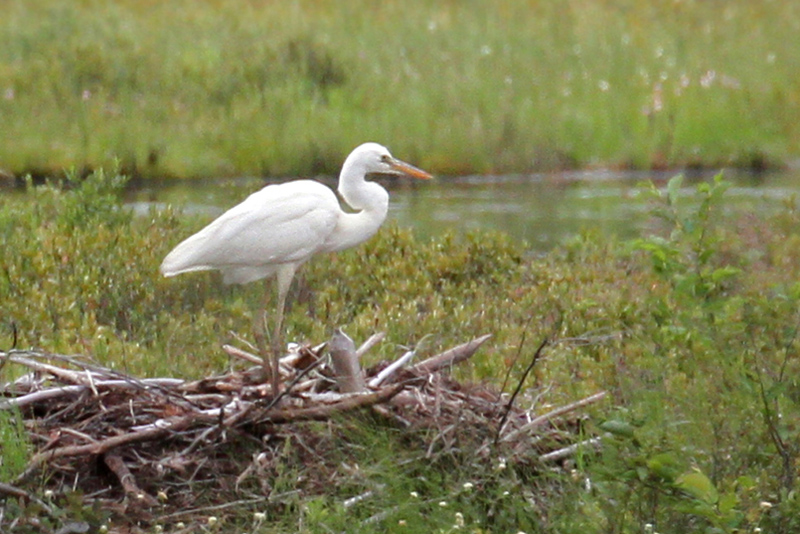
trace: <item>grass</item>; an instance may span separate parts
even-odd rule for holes
[[[621,0],[458,2],[375,3],[186,1],[154,2],[49,2],[6,2],[0,32],[4,45],[0,51],[0,167],[16,174],[32,171],[56,174],[62,169],[106,166],[119,159],[128,172],[147,176],[290,175],[336,172],[347,151],[367,139],[386,143],[399,155],[439,174],[494,173],[592,166],[621,167],[727,166],[760,167],[792,162],[800,150],[800,88],[796,75],[800,52],[791,44],[800,24],[800,10],[793,2],[726,2],[724,6],[702,1],[640,3]]]
[[[330,435],[318,452],[335,471],[340,486],[311,493],[289,493],[282,501],[220,512],[214,531],[387,532],[415,530],[455,533],[458,524],[478,532],[582,532],[641,533],[649,523],[660,533],[753,531],[794,532],[800,515],[796,467],[800,459],[798,388],[800,301],[800,214],[793,200],[774,216],[732,215],[725,210],[725,181],[703,182],[690,195],[676,178],[665,189],[643,188],[652,201],[653,231],[629,242],[589,233],[545,255],[531,255],[503,235],[483,232],[421,240],[405,229],[389,226],[360,248],[311,261],[296,284],[286,323],[288,339],[319,342],[340,325],[357,341],[381,329],[389,334],[372,359],[397,357],[403,346],[421,343],[420,357],[489,331],[495,337],[460,378],[501,383],[508,372],[513,387],[542,338],[551,342],[527,383],[550,404],[564,404],[602,389],[611,392],[610,401],[589,411],[586,429],[607,434],[601,454],[580,453],[563,471],[532,471],[465,452],[421,462],[413,438],[356,417],[319,430]],[[173,245],[206,222],[167,210],[139,218],[120,208],[121,177],[98,172],[67,187],[30,187],[26,195],[0,198],[0,238],[5,255],[0,281],[3,345],[34,346],[62,353],[90,354],[104,364],[142,375],[202,376],[229,365],[218,345],[249,334],[250,316],[261,298],[260,287],[223,288],[214,274],[198,273],[167,280],[157,276],[158,263]],[[265,479],[276,492],[291,491],[308,466],[295,461],[289,442],[281,461]],[[343,499],[379,488],[375,497],[347,510]],[[13,418],[0,421],[1,432],[14,432]],[[360,523],[381,510],[388,515],[376,523]],[[257,480],[250,479],[246,491],[260,492]],[[13,369],[6,366],[2,379],[13,378]]]

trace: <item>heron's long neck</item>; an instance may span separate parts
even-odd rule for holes
[[[326,248],[331,251],[342,250],[359,244],[375,234],[387,216],[389,196],[386,190],[378,184],[364,180],[364,173],[359,170],[345,166],[342,170],[338,190],[344,201],[355,212],[351,213],[341,211],[336,229],[326,244]]]

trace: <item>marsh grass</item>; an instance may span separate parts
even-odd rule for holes
[[[641,533],[648,522],[659,532],[731,532],[735,529],[794,532],[800,512],[797,496],[798,428],[798,326],[800,319],[800,216],[793,200],[777,216],[736,215],[726,210],[723,179],[688,188],[676,178],[664,189],[643,187],[653,204],[653,231],[631,242],[589,232],[545,255],[532,255],[503,235],[481,232],[423,240],[391,224],[355,250],[312,260],[295,284],[286,322],[287,339],[317,343],[341,325],[358,342],[376,331],[387,331],[387,341],[373,351],[365,365],[397,356],[407,346],[418,346],[419,358],[483,333],[493,333],[492,340],[458,378],[514,387],[541,340],[551,342],[526,384],[540,400],[525,399],[539,412],[604,389],[612,394],[607,404],[592,409],[584,425],[588,433],[608,433],[600,455],[584,450],[562,470],[533,471],[463,450],[427,458],[412,436],[361,417],[334,423],[313,467],[296,459],[297,448],[288,443],[282,460],[264,480],[288,492],[308,468],[331,468],[343,486],[293,494],[260,510],[243,508],[221,518],[234,531],[247,531],[261,512],[257,531],[403,531],[407,526],[454,532],[458,513],[468,527],[488,531]],[[261,287],[224,288],[214,274],[196,273],[168,280],[158,277],[158,264],[172,246],[208,221],[167,209],[138,218],[121,206],[120,195],[125,182],[114,173],[95,173],[83,181],[71,178],[64,186],[30,186],[26,195],[0,198],[0,237],[5,253],[0,283],[4,346],[35,347],[67,354],[83,354],[138,375],[206,376],[232,364],[221,354],[220,344],[250,337],[251,314],[261,301]],[[374,490],[373,497],[345,510],[343,499]],[[375,523],[358,523],[382,511],[388,515]],[[2,380],[13,378],[13,367],[4,367]]]
[[[336,172],[344,154],[364,140],[375,140],[438,174],[494,173],[571,167],[762,166],[787,162],[799,152],[800,101],[796,73],[800,50],[790,45],[800,25],[800,14],[794,2],[727,2],[723,5],[699,1],[634,3],[622,0],[494,2],[365,2],[192,2],[178,0],[164,3],[118,2],[7,2],[0,23],[0,117],[0,167],[13,172],[106,166],[117,157],[128,172],[154,176],[291,175]]]

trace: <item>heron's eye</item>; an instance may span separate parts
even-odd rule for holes
[[[381,156],[381,161],[384,163],[389,163],[391,159],[388,155],[385,154]]]

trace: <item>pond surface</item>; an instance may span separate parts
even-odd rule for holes
[[[662,188],[676,172],[624,172],[586,171],[565,173],[524,175],[446,177],[427,182],[395,179],[381,182],[391,191],[390,219],[411,227],[421,236],[437,235],[447,230],[493,229],[505,232],[539,250],[547,250],[591,227],[626,239],[640,235],[648,220],[648,203],[641,193],[641,182],[652,180]],[[129,202],[135,209],[145,211],[154,204],[169,203],[210,218],[221,213],[270,181],[242,178],[177,182],[149,186],[130,193]],[[735,185],[727,193],[726,209],[744,212],[771,212],[779,209],[796,195],[800,197],[800,170],[754,174],[726,171],[724,177]],[[697,182],[713,179],[714,172],[687,174],[684,183],[685,194],[691,194]],[[334,188],[335,178],[317,178]]]

